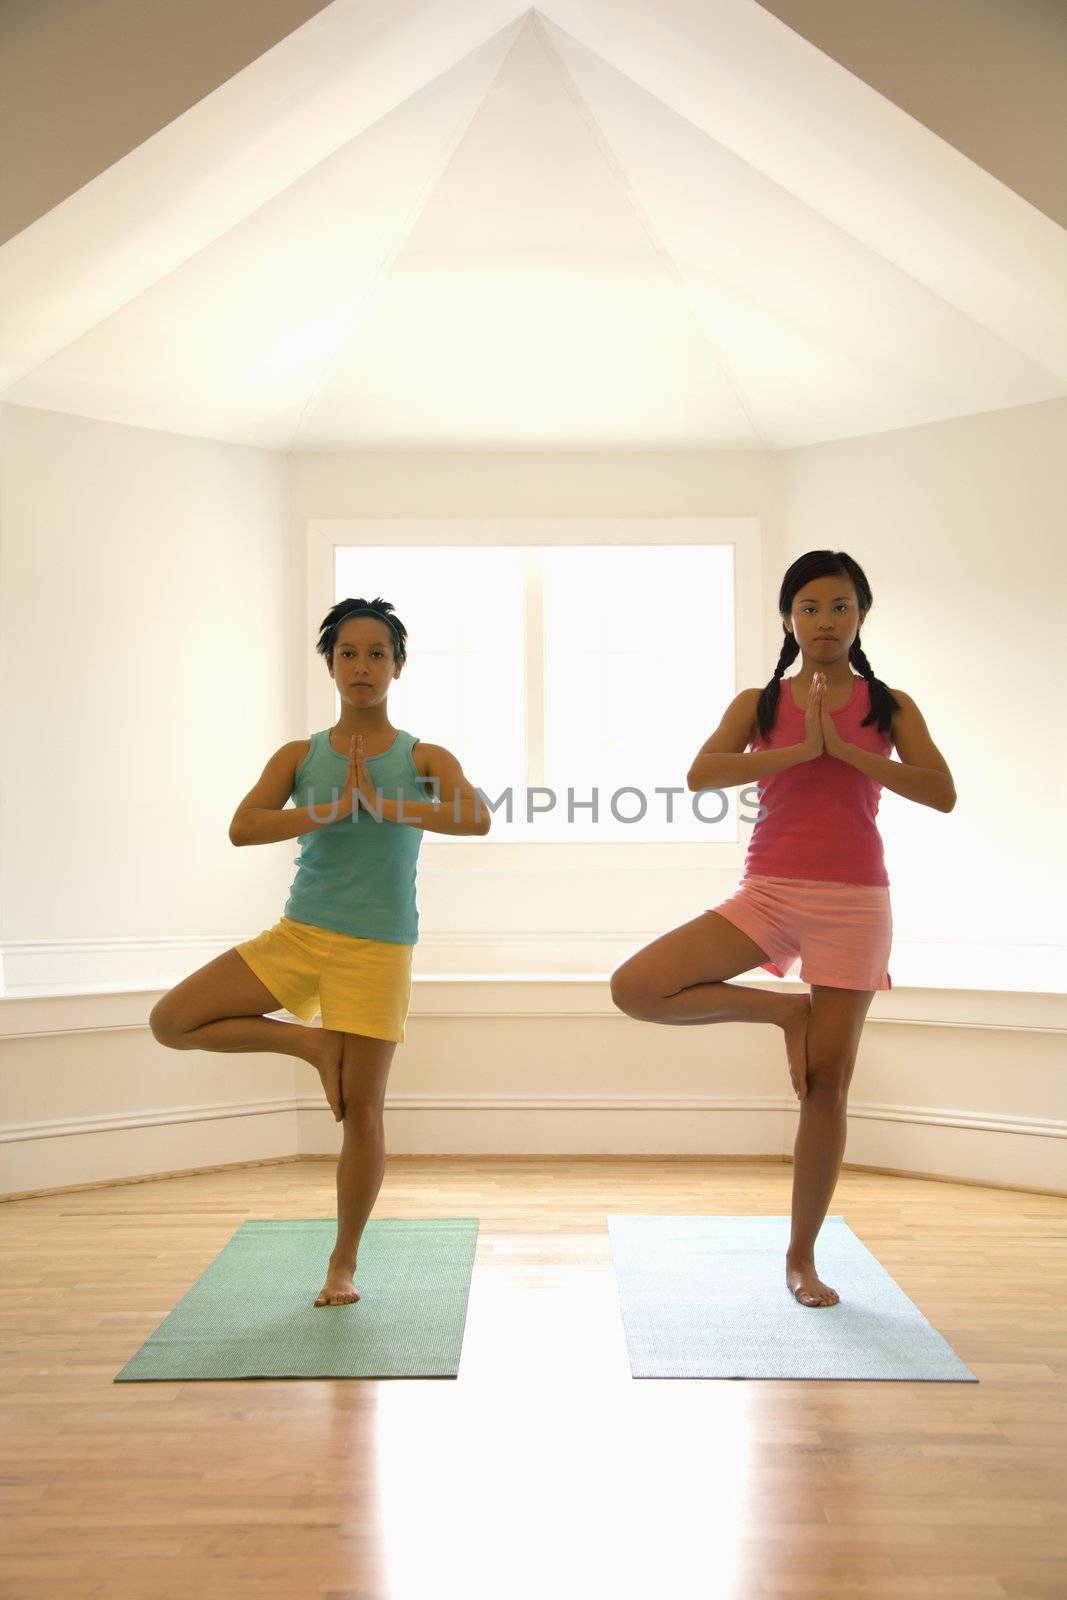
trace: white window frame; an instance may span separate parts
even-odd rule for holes
[[[314,646],[322,618],[335,602],[336,550],[340,547],[416,546],[641,545],[732,545],[735,583],[735,691],[767,682],[771,670],[762,647],[763,625],[761,526],[757,517],[664,517],[650,518],[578,518],[556,519],[500,518],[310,518],[306,526],[307,605],[304,629],[308,733],[333,724],[336,717],[334,685]],[[741,868],[752,826],[741,818],[755,813],[754,805],[739,808],[738,841],[538,840],[492,843],[492,835],[435,846],[435,834],[425,831],[420,859],[440,871],[455,873],[591,869],[611,871],[635,866],[700,871]],[[720,707],[709,706],[705,727],[692,729],[692,755],[715,728],[732,695]],[[685,772],[664,775],[662,782],[684,784]],[[409,730],[433,743],[432,728]]]

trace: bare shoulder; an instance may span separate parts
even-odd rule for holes
[[[924,716],[914,699],[903,690],[891,687],[890,692],[899,705],[893,712],[890,737],[900,759],[904,762],[949,773],[947,764],[931,735]]]
[[[736,694],[723,713],[717,727],[701,747],[693,761],[710,754],[736,754],[745,752],[754,735],[759,696],[762,691],[758,689],[745,689]]]
[[[441,745],[419,740],[413,745],[411,754],[417,770],[424,776],[441,775],[442,768],[458,765],[458,758],[449,750]]]
[[[284,748],[289,752],[289,758],[292,762],[292,773],[294,781],[299,768],[310,752],[312,741],[308,738],[290,741]]]
[[[749,740],[755,735],[758,706],[759,701],[764,691],[764,686],[746,688],[738,695],[738,702],[743,705],[750,719]]]
[[[417,739],[411,750],[412,759],[419,774],[425,777],[438,777],[442,775],[442,768],[455,760],[450,751],[438,744]]]
[[[289,741],[277,748],[267,761],[259,778],[237,807],[235,819],[242,810],[264,808],[274,810],[283,809],[294,791],[297,770],[310,747],[310,740]]]
[[[412,747],[411,754],[416,770],[423,776],[431,775],[430,766],[438,747],[421,740],[416,740]]]
[[[421,777],[439,780],[443,783],[457,785],[461,788],[469,785],[458,757],[449,749],[441,745],[419,741],[412,748],[412,758]]]

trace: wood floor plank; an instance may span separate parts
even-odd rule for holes
[[[455,1381],[289,1380],[115,1384],[112,1379],[247,1219],[335,1215],[334,1162],[288,1161],[46,1195],[0,1204],[3,1535],[0,1592],[14,1600],[303,1600],[627,1596],[693,1600],[1065,1600],[1067,1576],[1067,1199],[844,1169],[832,1205],[981,1380],[980,1384],[630,1379],[605,1218],[611,1213],[788,1215],[792,1169],[781,1162],[647,1159],[390,1157],[375,1216],[481,1218],[460,1375]]]

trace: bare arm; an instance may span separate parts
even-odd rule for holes
[[[464,774],[457,758],[444,747],[424,743],[427,775],[434,783],[438,800],[428,802],[398,801],[382,797],[382,819],[445,834],[483,836],[489,832],[491,823],[490,813]]]
[[[690,790],[735,787],[785,770],[810,759],[804,745],[797,745],[747,753],[712,752],[698,755],[689,772],[687,782]]]
[[[230,832],[231,841],[236,845],[264,844],[281,841],[305,834],[342,819],[339,800],[337,809],[333,809],[327,800],[312,808],[244,808],[234,820]]]
[[[943,773],[888,758],[851,744],[848,756],[841,756],[847,763],[892,791],[908,799],[942,811],[950,811],[955,803],[955,791]]]
[[[259,780],[239,804],[230,825],[229,838],[234,845],[264,844],[293,838],[334,822],[349,809],[339,803],[335,809],[328,800],[305,808],[284,808],[292,793],[296,770],[307,746],[307,741],[295,741],[282,747],[269,759]]]
[[[830,752],[878,782],[907,799],[949,813],[956,804],[956,791],[949,767],[930,735],[921,712],[909,695],[895,689],[890,692],[901,702],[901,709],[893,716],[892,735],[900,760],[893,760],[846,742],[841,749]]]
[[[284,803],[291,797],[297,764],[307,743],[298,741],[279,750],[268,763],[258,783],[241,802],[231,824],[230,839],[236,845],[263,844],[294,838],[321,827],[342,823],[352,817],[352,788],[358,784],[355,758],[350,759],[348,780],[336,800],[326,799],[306,808],[287,808]],[[428,775],[435,780],[440,801],[420,802],[404,799],[401,803],[376,790],[368,773],[364,777],[364,799],[373,817],[382,821],[420,827],[433,832],[461,835],[487,835],[492,819],[466,778],[456,758],[442,747],[426,745]]]
[[[701,748],[689,769],[687,784],[691,791],[739,786],[787,769],[811,759],[814,752],[805,743],[748,753],[746,748],[755,730],[756,707],[761,690],[749,689],[741,692],[727,709],[719,726]]]

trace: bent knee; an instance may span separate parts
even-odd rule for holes
[[[155,1040],[162,1045],[172,1048],[182,1048],[182,1032],[168,1015],[162,1001],[152,1009],[148,1019],[148,1026]]]
[[[623,965],[612,974],[610,982],[610,991],[613,1004],[624,1013],[638,1019],[644,1019],[655,1007],[657,997],[652,994],[647,983]]]

